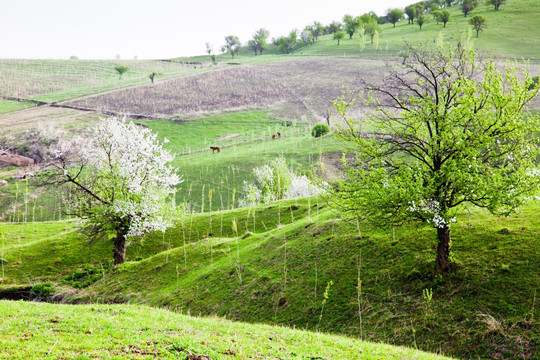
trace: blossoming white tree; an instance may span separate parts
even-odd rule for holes
[[[291,199],[317,195],[323,191],[321,187],[311,182],[309,178],[305,175],[297,175],[293,173],[288,169],[284,158],[278,157],[267,164],[253,169],[254,183],[249,183],[244,180],[243,190],[245,197],[240,201],[240,205],[246,207],[283,199]]]
[[[375,108],[363,122],[350,118],[346,115],[349,104],[342,99],[335,104],[345,123],[338,136],[354,146],[357,161],[347,164],[348,176],[334,190],[335,199],[344,216],[363,217],[383,225],[393,225],[404,221],[417,220],[428,223],[437,230],[436,268],[440,273],[451,269],[450,254],[450,225],[459,206],[467,203],[486,208],[493,213],[506,215],[511,213],[536,191],[539,179],[535,165],[539,152],[537,134],[540,123],[540,117],[523,112],[524,107],[538,92],[538,87],[534,88],[526,70],[521,73],[516,65],[508,65],[502,74],[493,62],[477,62],[474,52],[459,46],[456,51],[440,48],[434,51],[409,47],[409,55],[402,68],[389,68],[389,77],[377,85],[365,84],[378,97],[370,102]],[[375,131],[369,134],[362,131],[362,123],[371,122]]]
[[[61,144],[55,152],[55,165],[60,171],[57,175],[56,183],[72,185],[75,191],[70,203],[71,212],[81,220],[82,231],[88,236],[90,242],[102,239],[114,231],[114,264],[124,263],[126,258],[126,243],[128,238],[141,235],[149,231],[158,230],[163,231],[172,224],[175,211],[174,201],[175,187],[181,181],[174,168],[167,165],[174,157],[171,153],[163,148],[163,144],[157,140],[157,134],[152,133],[150,129],[113,117],[104,120],[94,128],[93,146],[86,148],[74,146],[73,142]]]

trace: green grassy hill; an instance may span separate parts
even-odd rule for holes
[[[370,341],[417,347],[422,350],[464,358],[518,358],[533,359],[539,355],[540,325],[535,308],[540,280],[538,276],[539,250],[537,236],[540,226],[536,220],[539,204],[530,204],[520,215],[503,220],[472,210],[470,228],[465,211],[453,231],[453,252],[457,270],[443,276],[434,274],[434,248],[436,237],[432,229],[407,226],[383,230],[343,222],[319,199],[304,199],[270,204],[252,209],[241,209],[185,217],[171,230],[149,236],[128,246],[128,263],[111,269],[112,245],[104,241],[88,248],[83,238],[73,231],[73,222],[4,224],[3,251],[3,296],[14,291],[28,289],[31,284],[50,281],[56,284],[56,299],[71,302],[148,304],[194,315],[215,315],[239,321],[286,325],[298,328],[351,335]],[[232,229],[233,219],[238,225],[238,238]],[[426,291],[432,292],[432,300],[425,298]],[[323,306],[324,292],[328,299]]]
[[[445,28],[442,24],[437,24],[432,15],[427,15],[428,19],[420,31],[418,24],[407,24],[407,20],[403,19],[397,23],[395,29],[391,23],[382,25],[383,31],[380,37],[379,47],[376,51],[367,34],[363,50],[359,35],[355,34],[352,40],[347,37],[337,45],[337,41],[332,39],[332,35],[324,35],[313,45],[304,46],[301,42],[293,54],[289,55],[280,54],[277,48],[272,45],[264,55],[255,57],[249,49],[243,48],[239,56],[233,60],[228,54],[218,56],[219,61],[231,61],[253,64],[257,64],[267,61],[272,62],[296,56],[363,56],[374,57],[397,56],[403,47],[405,40],[414,44],[425,42],[432,43],[441,33],[444,41],[452,42],[466,38],[470,28],[472,32],[472,39],[476,47],[480,52],[491,56],[517,58],[540,59],[540,29],[537,25],[537,20],[540,16],[540,4],[535,0],[507,0],[498,11],[494,11],[494,7],[483,1],[465,18],[458,4],[447,8],[451,13],[451,19]],[[469,23],[469,19],[476,15],[483,15],[487,20],[487,27],[476,40],[476,35]],[[202,56],[196,58],[202,60],[209,58]],[[345,8],[344,14],[348,12]]]
[[[417,350],[367,342],[345,337],[269,326],[237,323],[217,318],[198,318],[182,315],[165,310],[142,306],[100,305],[74,306],[0,301],[0,309],[4,318],[0,326],[2,333],[0,340],[0,359],[41,359],[45,358],[80,359],[152,359],[156,358],[171,359],[273,359],[277,358],[298,359],[383,359],[390,357],[402,359],[449,359],[445,357],[424,353]]]

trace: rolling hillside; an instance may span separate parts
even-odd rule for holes
[[[239,321],[285,325],[303,329],[352,335],[366,340],[416,347],[423,350],[463,358],[520,358],[533,359],[538,356],[540,324],[535,309],[539,284],[537,234],[540,228],[536,220],[538,203],[530,204],[521,214],[504,220],[473,210],[469,227],[467,212],[462,213],[454,230],[453,252],[457,270],[441,277],[434,273],[434,246],[436,238],[432,228],[405,226],[393,229],[375,229],[363,224],[349,224],[339,220],[321,199],[305,199],[271,204],[250,209],[239,209],[185,217],[171,230],[146,237],[128,247],[128,263],[111,269],[112,245],[104,241],[88,248],[84,239],[74,231],[72,222],[5,224],[3,296],[18,291],[25,293],[32,284],[49,281],[55,284],[55,300],[79,303],[130,303],[164,307],[183,313],[218,316]],[[238,238],[232,228],[233,219],[238,225]],[[432,300],[424,298],[425,290],[432,294]]]

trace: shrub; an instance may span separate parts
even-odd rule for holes
[[[317,123],[313,128],[311,132],[312,136],[317,138],[327,134],[330,132],[330,128],[327,124],[321,123]]]
[[[33,285],[30,291],[30,297],[34,299],[44,299],[48,298],[52,296],[54,292],[54,286],[51,282],[47,282],[45,283],[41,283]]]
[[[531,84],[530,84],[528,89],[531,90],[535,89],[536,85],[537,87],[540,81],[540,77],[538,76],[534,76],[531,78],[532,82]]]
[[[77,269],[73,274],[68,276],[64,278],[64,282],[75,288],[83,288],[87,287],[95,282],[99,280],[103,277],[103,270],[97,268],[90,267],[83,269]]]

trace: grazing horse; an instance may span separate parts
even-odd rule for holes
[[[281,137],[281,133],[279,132],[275,133],[277,134],[272,134],[272,138],[273,140],[277,138]]]
[[[210,148],[213,152],[213,154],[216,150],[219,154],[220,150],[220,147],[214,146],[210,146]]]

